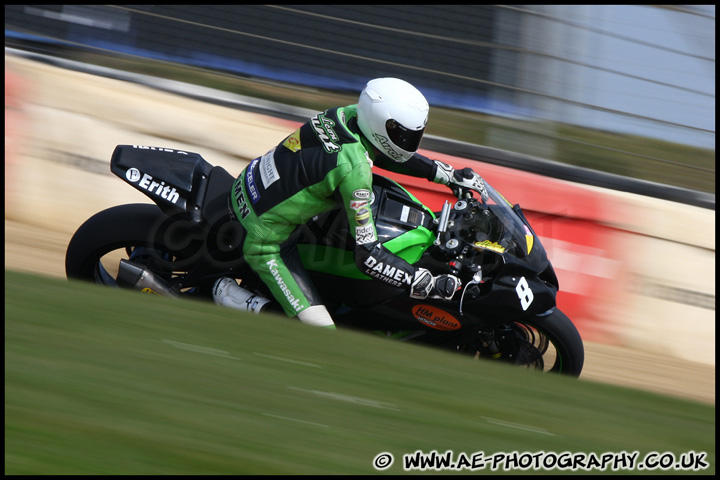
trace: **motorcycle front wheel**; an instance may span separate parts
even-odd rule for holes
[[[564,374],[577,377],[581,374],[584,363],[584,348],[582,340],[575,326],[567,316],[559,309],[555,309],[550,315],[540,316],[514,323],[512,329],[519,347],[514,363],[547,372]]]

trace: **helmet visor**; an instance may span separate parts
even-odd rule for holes
[[[425,128],[418,130],[411,130],[406,128],[393,119],[389,119],[386,123],[386,129],[390,140],[400,148],[411,153],[417,151],[424,133]]]

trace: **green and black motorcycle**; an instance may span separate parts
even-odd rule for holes
[[[337,326],[370,331],[395,339],[444,348],[477,358],[494,360],[579,377],[584,363],[584,346],[576,327],[556,306],[558,280],[539,239],[517,205],[512,205],[487,182],[477,192],[461,191],[455,203],[446,202],[440,212],[431,211],[397,183],[375,173],[371,205],[379,240],[391,251],[415,266],[427,268],[435,275],[451,273],[462,279],[462,287],[450,301],[439,299],[413,300],[405,291],[371,279],[356,268],[346,214],[338,208],[317,216],[299,229],[295,236],[300,256]],[[196,153],[153,147],[119,144],[112,155],[111,171],[153,200],[154,204],[124,204],[97,213],[85,222],[72,237],[66,256],[67,278],[85,280],[109,286],[131,288],[167,296],[212,299],[211,287],[219,277],[233,277],[255,293],[272,299],[269,291],[244,261],[240,248],[244,231],[228,211],[228,197],[234,178],[221,167],[214,167]]]

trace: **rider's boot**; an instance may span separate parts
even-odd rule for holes
[[[222,277],[214,284],[213,291],[213,296],[215,303],[222,306],[234,308],[255,313],[260,313],[262,309],[270,304],[270,300],[255,294],[244,288],[240,287],[234,279],[226,277]]]

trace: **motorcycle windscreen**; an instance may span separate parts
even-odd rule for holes
[[[502,256],[509,255],[531,262],[536,255],[532,255],[537,251],[539,257],[545,257],[544,252],[530,229],[517,214],[510,203],[491,186],[486,182],[485,186],[488,194],[480,208],[465,213],[455,220],[459,226],[459,234],[461,239],[469,244],[476,250],[494,252]]]

